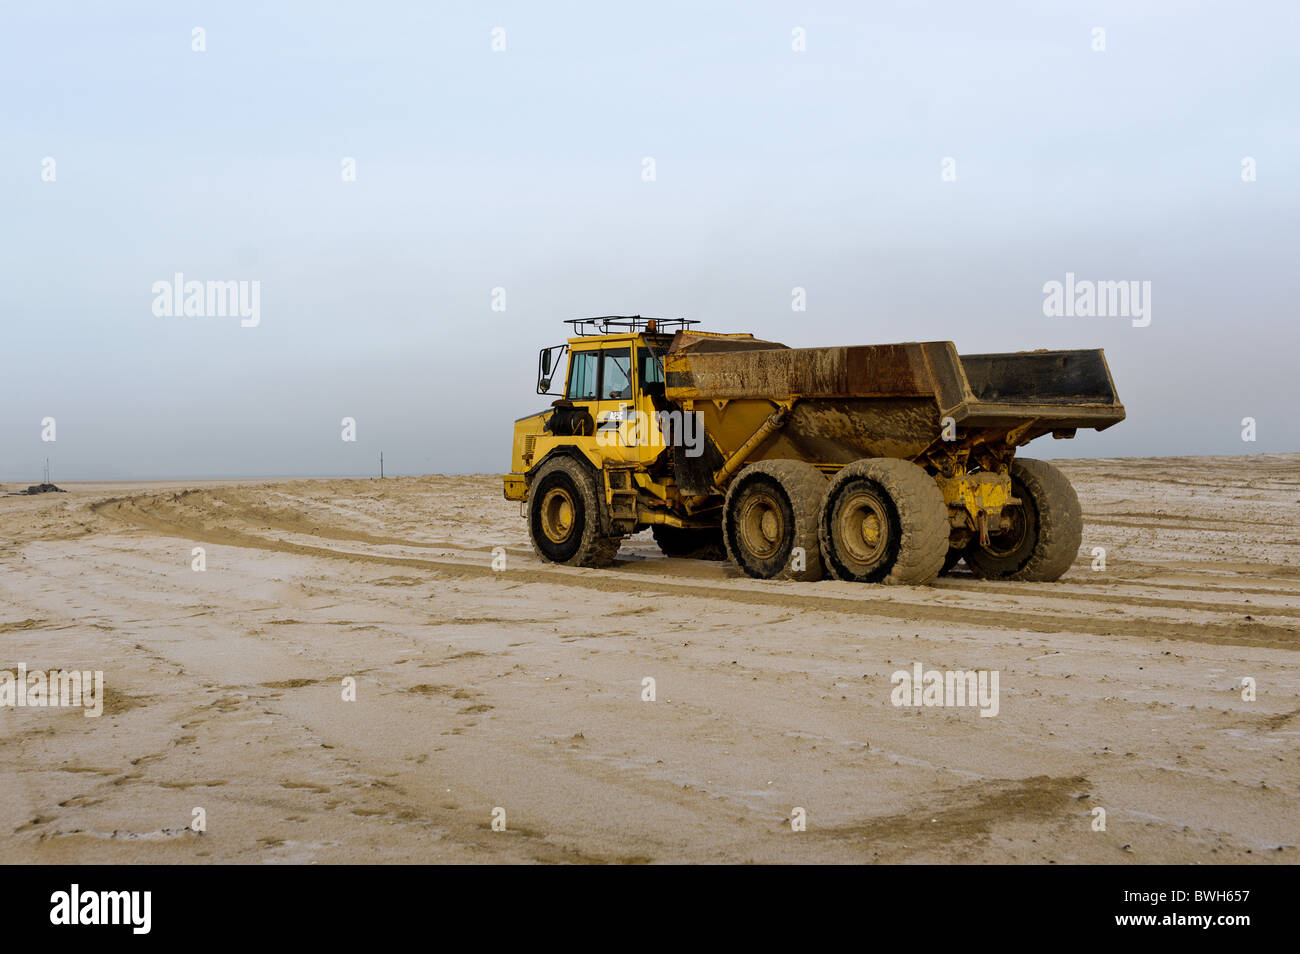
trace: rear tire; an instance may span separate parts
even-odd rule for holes
[[[1056,581],[1068,571],[1078,553],[1082,538],[1082,516],[1077,494],[1064,474],[1050,463],[1034,459],[1015,459],[1011,466],[1012,494],[1023,503],[1003,509],[1002,530],[991,536],[989,549],[982,547],[977,539],[970,544],[963,555],[974,575],[985,579],[1048,582]]]
[[[809,463],[792,459],[755,462],[742,470],[729,487],[724,507],[723,538],[728,557],[749,576],[762,579],[819,580],[825,576],[816,533],[818,517],[828,484],[824,475]],[[792,566],[795,547],[803,550],[802,568]]]
[[[621,537],[603,535],[600,526],[600,504],[594,479],[589,469],[570,457],[559,457],[544,463],[530,485],[528,495],[529,532],[534,549],[545,561],[575,566],[602,567],[612,563],[621,543]]]
[[[681,528],[663,524],[652,525],[652,535],[663,554],[668,557],[720,561],[725,561],[727,557],[721,527],[703,528]]]
[[[916,464],[900,459],[880,458],[859,460],[844,467],[831,481],[819,522],[821,552],[831,574],[838,580],[899,585],[924,585],[933,582],[943,567],[948,554],[950,529],[947,506],[935,480]]]

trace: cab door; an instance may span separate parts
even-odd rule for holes
[[[570,350],[567,381],[564,391],[565,402],[555,402],[563,406],[558,407],[552,416],[549,427],[557,437],[571,438],[575,437],[591,439],[594,430],[599,377],[599,353],[594,350],[586,351]]]
[[[605,348],[600,351],[599,372],[599,396],[595,408],[598,444],[607,458],[629,461],[638,459],[636,416],[636,378],[632,362],[633,350],[630,344]]]

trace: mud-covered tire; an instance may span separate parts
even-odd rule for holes
[[[536,552],[546,561],[575,566],[602,567],[612,563],[621,543],[621,537],[602,535],[600,524],[600,505],[595,478],[590,469],[570,457],[560,457],[544,463],[529,487],[527,503],[530,539]]]
[[[666,557],[722,561],[728,559],[720,526],[708,528],[681,528],[663,524],[652,525],[652,534],[656,543]]]
[[[1012,494],[1023,503],[1003,510],[1003,530],[991,537],[989,548],[985,548],[975,539],[964,552],[965,561],[975,575],[984,579],[1048,582],[1057,580],[1069,570],[1078,553],[1082,538],[1082,513],[1076,492],[1064,474],[1050,463],[1034,459],[1015,459],[1011,466]]]
[[[751,464],[739,473],[729,488],[725,500],[722,530],[727,556],[746,574],[754,578],[808,581],[820,580],[824,575],[817,534],[818,518],[828,483],[824,475],[808,462],[793,460],[772,460]],[[796,547],[803,549],[802,568],[795,569],[792,558]]]
[[[943,567],[949,550],[950,527],[947,507],[936,481],[919,466],[901,459],[878,458],[855,461],[841,469],[830,482],[819,522],[819,539],[823,558],[831,575],[840,580],[901,585],[924,585],[933,582]]]
[[[939,575],[944,576],[950,575],[953,570],[962,559],[965,551],[961,548],[954,548],[950,547],[948,551]]]

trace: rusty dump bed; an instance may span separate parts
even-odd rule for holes
[[[916,457],[940,439],[944,417],[951,417],[964,436],[977,435],[982,441],[1010,435],[1017,445],[1047,433],[1070,437],[1077,428],[1105,429],[1125,418],[1102,350],[1044,351],[959,356],[952,341],[798,349],[752,339],[744,343],[679,334],[664,357],[666,396],[675,402],[690,401],[705,409],[708,432],[724,453],[736,439],[728,432],[745,433],[744,412],[733,413],[727,406],[795,400],[789,419],[763,457],[801,456],[830,463],[843,463],[866,456]]]

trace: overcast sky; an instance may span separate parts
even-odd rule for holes
[[[1129,419],[1105,433],[1030,445],[1030,456],[1129,456],[1299,451],[1300,129],[1299,5],[1292,2],[453,3],[4,3],[0,20],[0,480],[35,481],[48,455],[56,480],[237,475],[371,475],[382,448],[390,473],[497,472],[508,469],[512,421],[546,403],[534,393],[537,349],[563,339],[562,318],[613,313],[699,317],[710,331],[749,331],[796,346],[952,339],[961,352],[1104,347]],[[1151,282],[1150,320],[1045,316],[1044,283],[1077,280]],[[155,315],[155,282],[187,280],[260,282],[260,321]],[[357,441],[341,441],[341,418],[356,418]],[[1257,442],[1242,442],[1242,418],[1257,419]],[[807,311],[791,310],[793,288],[806,288]],[[56,441],[42,441],[42,420],[53,417]],[[493,288],[505,288],[505,311],[493,311]]]

